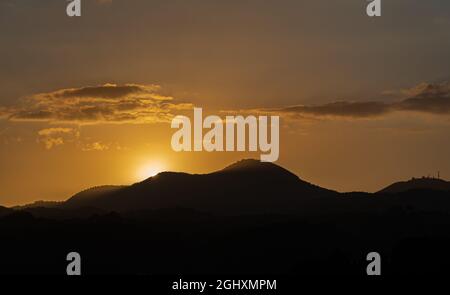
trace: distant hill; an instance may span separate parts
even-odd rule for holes
[[[127,186],[118,186],[107,185],[103,186],[99,186],[84,190],[76,194],[70,198],[66,201],[61,203],[60,205],[65,208],[75,208],[88,207],[90,203],[94,202],[98,199],[100,199],[104,196],[114,193],[126,187]]]
[[[100,209],[120,212],[127,211],[181,207],[210,212],[246,213],[257,212],[273,212],[294,210],[310,199],[330,196],[336,194],[335,192],[313,185],[300,179],[294,174],[283,168],[272,163],[263,163],[257,160],[242,160],[219,171],[208,174],[196,175],[184,173],[166,172],[161,173],[142,182],[126,187],[100,187],[84,191],[74,196],[61,205],[64,208],[95,207]]]
[[[408,181],[398,182],[391,185],[379,191],[378,193],[391,193],[389,194],[405,192],[412,190],[418,190],[416,189],[426,190],[450,191],[450,182],[441,179],[424,177],[422,178],[413,178]]]
[[[41,201],[37,201],[30,204],[15,206],[11,209],[20,210],[32,208],[37,208],[41,207],[50,208],[54,208],[58,206],[63,202],[59,201],[47,201],[39,200]]]

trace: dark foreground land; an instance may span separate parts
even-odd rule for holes
[[[311,185],[278,168],[258,167],[249,169],[227,169],[205,178],[184,174],[167,174],[130,187],[99,189],[82,193],[62,203],[42,203],[14,209],[0,208],[0,274],[65,274],[67,265],[66,256],[71,251],[81,253],[83,274],[138,274],[161,275],[167,274],[288,275],[314,274],[345,275],[366,275],[366,254],[374,251],[381,254],[383,275],[412,274],[434,274],[445,275],[450,273],[450,192],[445,190],[415,189],[402,192],[369,194],[363,193],[340,194]]]

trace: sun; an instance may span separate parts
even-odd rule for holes
[[[165,167],[161,162],[151,162],[153,163],[148,163],[140,167],[137,171],[137,176],[139,180],[143,180],[154,176],[163,171],[164,171]]]

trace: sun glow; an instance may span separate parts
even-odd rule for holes
[[[143,180],[156,175],[159,173],[164,171],[165,167],[165,165],[160,162],[151,162],[153,163],[148,163],[140,167],[137,172],[137,177],[139,180]]]

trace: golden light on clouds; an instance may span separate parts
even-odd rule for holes
[[[39,93],[20,99],[18,104],[5,108],[0,108],[0,118],[5,117],[12,122],[33,122],[62,123],[76,125],[89,125],[110,123],[135,124],[170,122],[171,118],[180,111],[191,109],[193,104],[179,101],[170,96],[160,93],[161,87],[157,85],[150,85],[128,84],[118,85],[110,83],[101,85],[62,89],[44,93]]]

